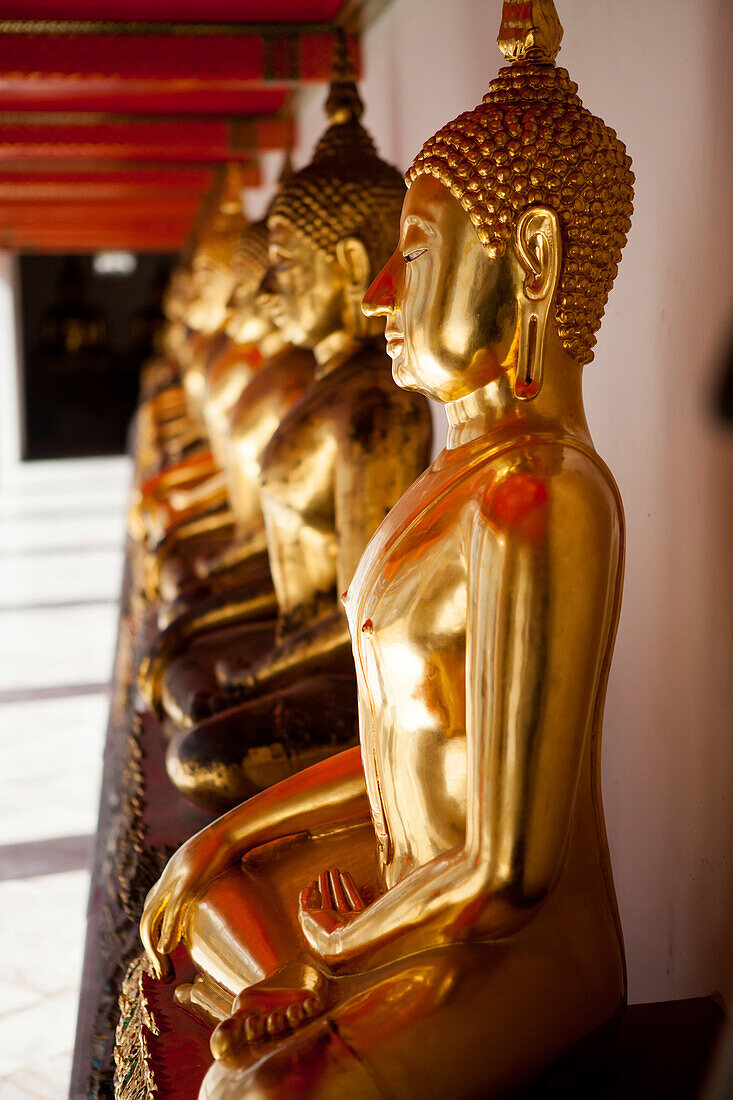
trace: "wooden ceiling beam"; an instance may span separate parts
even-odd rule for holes
[[[230,123],[222,121],[170,122],[145,121],[96,123],[69,125],[62,122],[27,125],[21,122],[6,123],[0,113],[0,163],[30,158],[99,159],[150,161],[199,161],[220,162],[239,158],[246,153],[283,149],[292,144],[293,128],[291,119],[252,119]]]
[[[0,171],[0,198],[1,202],[80,201],[103,199],[110,201],[167,195],[200,197],[211,189],[215,173],[210,169],[189,168],[175,169],[146,167],[137,169],[97,171],[14,171],[5,166]]]
[[[249,113],[251,107],[244,106],[247,97],[277,90],[281,98],[272,110],[280,109],[287,88],[305,82],[328,80],[335,39],[334,32],[308,34],[292,30],[271,35],[260,32],[204,37],[141,33],[132,34],[108,33],[68,34],[3,33],[0,21],[0,109],[29,109],[175,112],[179,110],[207,114],[226,102],[226,113]],[[349,36],[350,51],[358,68],[358,38]],[[241,95],[243,104],[236,110],[237,97]]]

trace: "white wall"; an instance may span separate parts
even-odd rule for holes
[[[644,1001],[722,992],[733,997],[733,882],[730,840],[733,833],[733,728],[730,684],[732,637],[730,485],[731,436],[716,424],[710,410],[728,342],[733,339],[731,145],[733,5],[727,0],[557,0],[566,33],[560,59],[578,83],[584,103],[617,130],[635,161],[636,201],[631,235],[602,328],[596,358],[585,374],[588,416],[596,444],[618,479],[628,515],[628,558],[624,607],[608,697],[604,749],[604,794],[615,876],[627,944],[631,1001]],[[477,104],[502,60],[495,43],[501,5],[483,0],[396,0],[364,36],[366,122],[384,155],[404,169],[427,137],[451,117]],[[298,162],[303,164],[323,127],[322,92],[312,92],[301,101]]]

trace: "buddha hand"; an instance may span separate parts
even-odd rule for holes
[[[191,904],[205,889],[208,883],[226,867],[226,846],[221,841],[215,828],[209,827],[188,840],[170,859],[160,878],[147,895],[140,925],[141,939],[156,977],[160,980],[169,980],[173,975],[168,957],[182,938],[185,920]]]
[[[299,918],[302,930],[308,944],[315,952],[326,960],[338,957],[338,943],[341,931],[364,909],[365,904],[350,873],[332,869],[320,873],[318,880],[313,882],[300,893],[299,904]]]

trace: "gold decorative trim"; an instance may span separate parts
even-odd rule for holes
[[[120,1018],[116,1029],[114,1083],[115,1100],[150,1100],[158,1090],[155,1080],[148,1044],[148,1035],[159,1036],[159,1029],[147,1001],[143,984],[143,976],[150,971],[147,956],[143,953],[133,960],[123,980],[119,1000]]]

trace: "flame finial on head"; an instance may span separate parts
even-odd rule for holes
[[[242,166],[235,162],[230,162],[226,166],[221,192],[218,204],[218,209],[221,214],[234,215],[243,213],[242,193],[243,187]]]
[[[347,39],[343,29],[339,28],[336,33],[336,40],[331,68],[329,93],[325,106],[326,115],[330,123],[345,123],[353,119],[358,120],[362,117],[364,108],[356,83],[356,73],[349,53]]]
[[[563,35],[563,30],[553,0],[524,0],[517,2],[504,1],[501,24],[497,42],[509,64],[552,64],[559,52]]]
[[[213,212],[206,216],[199,232],[193,259],[194,267],[204,265],[229,269],[240,236],[249,224],[243,210],[242,193],[242,170],[240,165],[234,162],[227,164],[217,197],[212,198]]]
[[[292,158],[292,143],[286,148],[276,186],[276,191],[286,184],[294,174],[294,168]]]
[[[330,259],[334,259],[339,241],[350,236],[357,237],[365,244],[374,270],[382,266],[393,249],[404,193],[404,185],[400,172],[379,157],[371,137],[360,121],[363,105],[356,86],[354,70],[348,52],[346,38],[341,31],[337,36],[332,69],[332,79],[326,106],[329,123],[317,144],[309,164],[295,173],[276,193],[268,215],[270,227],[279,222],[288,225]]]

